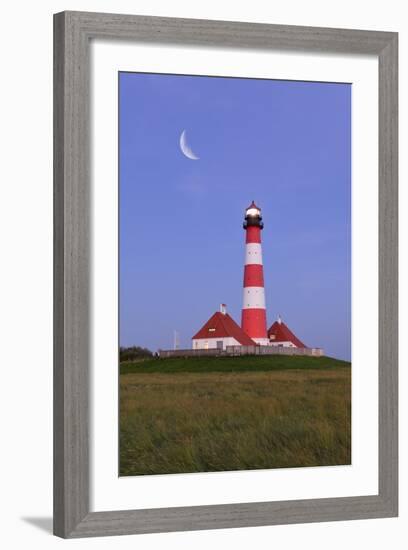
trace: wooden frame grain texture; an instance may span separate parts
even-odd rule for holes
[[[54,249],[55,257],[54,280],[54,534],[66,538],[253,526],[386,517],[396,517],[398,508],[397,331],[397,187],[398,33],[305,27],[78,12],[64,12],[54,15]],[[90,271],[89,96],[89,43],[92,38],[122,39],[166,44],[175,43],[245,48],[376,55],[379,61],[379,401],[379,495],[353,497],[119,511],[89,512],[89,327]]]

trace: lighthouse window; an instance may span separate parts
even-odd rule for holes
[[[214,332],[215,330],[215,328],[209,328],[209,332]]]

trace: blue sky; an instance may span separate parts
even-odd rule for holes
[[[240,324],[243,272],[244,242],[243,218],[245,209],[253,199],[262,209],[265,227],[262,234],[268,327],[279,314],[300,339],[310,346],[323,347],[328,355],[350,360],[351,352],[351,85],[345,84],[126,73],[119,73],[120,159],[120,342],[121,346],[142,345],[154,350],[172,348],[174,328],[179,332],[181,347],[191,347],[191,337],[224,301],[232,317]],[[182,154],[179,145],[180,134],[185,128],[190,146],[200,160],[190,160]]]

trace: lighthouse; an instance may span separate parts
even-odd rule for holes
[[[282,353],[293,355],[323,355],[323,350],[319,348],[308,348],[289,328],[282,320],[281,316],[267,329],[262,252],[261,239],[261,232],[263,228],[261,210],[253,201],[245,211],[245,219],[243,225],[246,237],[245,242],[245,254],[243,300],[241,326],[239,326],[227,312],[225,304],[221,304],[219,312],[215,312],[202,327],[192,338],[192,344],[193,352],[215,355],[241,355],[254,354],[271,355]],[[176,350],[178,354],[191,354],[191,350],[187,353]],[[161,353],[176,353],[174,350]],[[282,350],[277,348],[291,348]]]
[[[252,201],[251,205],[245,210],[245,220],[243,224],[246,234],[243,299],[242,316],[241,326],[244,332],[254,341],[260,345],[269,345],[269,340],[267,330],[264,284],[262,254],[261,237],[261,232],[263,225],[261,213],[261,209]]]

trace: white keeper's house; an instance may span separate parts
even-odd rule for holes
[[[307,348],[307,347],[288,327],[282,320],[279,315],[277,322],[276,320],[268,330],[269,345],[273,346],[282,347]]]
[[[238,345],[247,346],[252,346],[257,345],[232,318],[227,312],[225,304],[221,304],[220,311],[214,313],[211,317],[197,333],[192,338],[192,345],[193,349],[216,349],[225,350],[227,346],[234,346]]]

